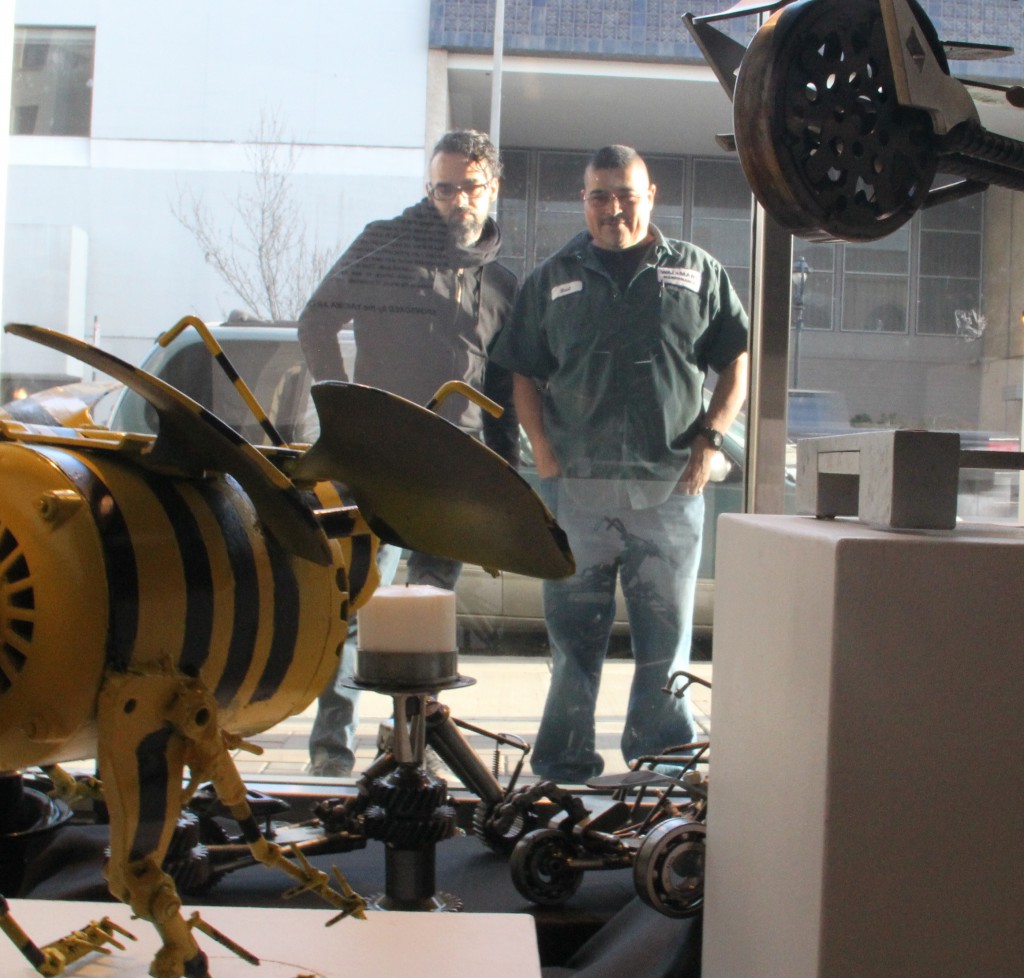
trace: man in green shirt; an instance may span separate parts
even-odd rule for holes
[[[621,749],[626,760],[693,741],[695,730],[687,701],[661,692],[668,677],[689,663],[694,598],[704,516],[703,491],[723,435],[741,408],[747,387],[747,317],[722,265],[704,251],[688,243],[666,239],[650,221],[656,189],[638,152],[626,146],[609,146],[595,152],[585,169],[582,196],[586,228],[527,278],[510,320],[491,347],[492,360],[514,372],[514,399],[519,420],[530,437],[545,499],[568,535],[578,566],[572,579],[544,583],[544,609],[553,655],[553,676],[532,757],[533,772],[561,782],[584,781],[602,772],[603,760],[595,748],[595,705],[613,620],[616,579],[620,580],[627,606],[635,667]],[[718,373],[718,381],[705,411],[703,389],[708,370]]]

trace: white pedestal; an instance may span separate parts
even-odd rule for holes
[[[707,978],[1002,978],[1024,974],[1024,530],[959,526],[955,531],[883,532],[845,521],[732,515],[722,517],[718,527],[712,740],[703,974]]]
[[[207,906],[187,909],[185,916],[198,909],[201,917],[262,961],[257,968],[198,931],[195,938],[209,957],[213,978],[397,978],[404,975],[443,975],[449,978],[541,978],[534,919],[527,915],[502,914],[370,912],[364,921],[349,917],[328,928],[324,924],[335,915],[335,911]],[[131,917],[130,908],[118,903],[10,900],[11,914],[34,943],[40,947],[106,916],[136,936],[137,942],[123,940],[124,950],[112,949],[109,956],[93,953],[67,970],[70,978],[144,978],[160,943],[153,926]],[[0,974],[7,978],[38,978],[38,974],[4,934],[0,932]]]

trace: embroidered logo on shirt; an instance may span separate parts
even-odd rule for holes
[[[553,301],[583,290],[583,282],[580,280],[574,280],[553,287],[551,291],[551,300]]]
[[[689,289],[695,293],[699,292],[702,281],[702,275],[700,271],[695,269],[681,268],[659,267],[657,271],[658,280],[661,284]]]

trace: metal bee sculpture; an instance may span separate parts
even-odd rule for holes
[[[149,972],[155,978],[208,978],[207,959],[182,915],[179,893],[161,866],[184,801],[199,782],[211,781],[258,861],[289,873],[298,889],[313,889],[343,914],[361,913],[362,903],[339,876],[336,889],[327,876],[263,838],[230,753],[252,735],[309,706],[336,669],[349,615],[369,598],[377,582],[374,555],[379,540],[470,562],[542,577],[567,576],[574,567],[565,536],[529,486],[502,459],[430,411],[377,389],[333,382],[312,387],[322,434],[313,447],[254,447],[211,413],[160,380],[90,345],[36,326],[8,325],[7,331],[79,359],[128,386],[147,401],[160,419],[156,437],[118,432],[76,421],[45,425],[0,417],[0,771],[97,757],[110,823],[110,856],[106,873],[111,893],[158,930],[162,943]],[[338,485],[344,485],[357,505],[343,506]]]
[[[1024,143],[984,129],[967,86],[996,90],[1012,107],[1024,108],[1024,88],[952,78],[947,60],[975,60],[1013,53],[1006,46],[943,42],[917,0],[807,0],[764,2],[745,0],[716,15],[684,16],[685,23],[733,103],[735,133],[718,137],[721,144],[735,149],[755,197],[786,231],[809,240],[871,241],[886,236],[907,222],[919,209],[995,186],[1024,190]],[[771,17],[759,28],[747,48],[712,25],[715,21],[773,11]],[[952,177],[937,187],[939,173]]]

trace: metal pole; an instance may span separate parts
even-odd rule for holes
[[[505,4],[504,0],[495,0],[495,9],[493,43],[493,61],[491,95],[490,130],[490,138],[496,149],[500,147],[502,77],[504,34]]]
[[[790,322],[792,275],[793,238],[755,201],[752,220],[753,248],[751,272],[751,389],[747,412],[746,511],[756,513],[783,513],[784,497],[787,430],[787,392],[790,356]]]
[[[745,512],[771,514],[784,512],[790,348],[790,322],[792,286],[793,239],[752,196],[752,209],[750,393],[747,408],[745,488]],[[761,27],[769,18],[763,13],[757,17]]]
[[[15,5],[14,0],[0,0],[0,104],[10,107],[11,102],[14,47]],[[9,130],[6,126],[0,136],[0,270],[2,270],[5,240],[9,153]],[[0,304],[2,304],[3,284],[2,271],[0,271]]]
[[[1024,470],[1019,474],[1018,483],[1018,512],[1017,517],[1019,523],[1024,524]],[[1020,429],[1018,445],[1019,450],[1024,452],[1024,374],[1022,374],[1022,403]],[[1021,315],[1021,325],[1024,329],[1024,312]],[[1024,367],[1024,356],[1021,357],[1021,366]]]

